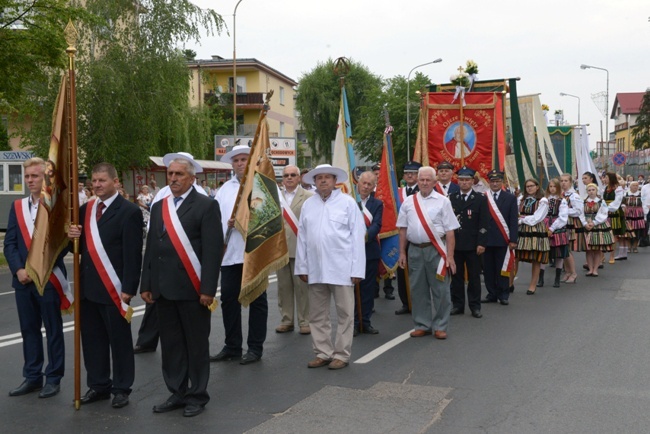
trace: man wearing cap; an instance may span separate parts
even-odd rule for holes
[[[398,189],[398,198],[400,205],[404,203],[408,197],[420,191],[417,182],[418,169],[423,166],[419,162],[409,161],[403,167],[403,179],[407,185]],[[403,268],[399,267],[397,269],[398,294],[402,303],[402,307],[394,312],[397,315],[401,315],[411,313],[409,306],[409,297],[407,287],[407,281],[405,273],[408,267]],[[406,248],[408,252],[408,242]]]
[[[459,191],[459,186],[451,181],[453,176],[454,166],[450,162],[444,161],[439,163],[437,167],[437,177],[438,181],[435,188],[438,193],[448,196]]]
[[[299,167],[289,165],[283,169],[283,187],[280,194],[280,201],[283,209],[284,227],[289,256],[289,263],[276,272],[278,280],[278,303],[281,315],[281,323],[276,329],[277,334],[294,331],[294,310],[296,315],[300,334],[310,334],[309,317],[309,297],[307,284],[294,275],[296,248],[298,225],[302,207],[306,200],[314,194],[310,191],[305,191],[300,185],[301,180]]]
[[[371,195],[376,186],[376,178],[373,172],[368,171],[363,173],[359,176],[357,187],[360,199],[359,205],[362,211],[366,228],[365,245],[366,266],[364,279],[359,284],[359,297],[355,299],[355,327],[354,334],[362,333],[367,334],[379,334],[378,330],[373,327],[370,321],[374,307],[374,295],[379,292],[377,277],[381,250],[378,238],[382,225],[383,202]],[[361,311],[361,318],[358,317]]]
[[[146,304],[145,311],[138,332],[138,337],[134,349],[134,353],[138,354],[155,351],[157,347],[159,338],[157,309],[155,309],[153,304]],[[168,153],[163,158],[163,163],[168,169],[171,162],[178,158],[184,158],[191,162],[194,169],[195,174],[202,173],[203,169],[194,159],[192,155],[186,152],[180,152],[176,153]],[[150,183],[156,190],[154,198],[150,206],[152,208],[155,203],[172,194],[169,184],[162,189],[155,187],[156,183],[155,179],[151,179]],[[192,186],[199,194],[206,195],[205,190],[198,185],[195,178]],[[149,222],[147,222],[147,231],[149,228]]]
[[[449,196],[455,214],[460,226],[455,232],[455,243],[454,258],[457,269],[456,273],[452,276],[451,291],[451,298],[452,304],[451,315],[460,315],[464,313],[465,305],[465,270],[467,274],[468,285],[467,290],[467,300],[471,315],[475,318],[481,318],[481,285],[480,276],[481,268],[479,256],[484,253],[487,240],[487,229],[489,222],[489,211],[487,207],[487,200],[485,196],[474,192],[472,188],[475,171],[464,166],[457,172],[460,191]]]
[[[306,191],[310,191],[314,192],[315,190],[314,186],[311,184],[305,182],[304,179],[304,175],[308,173],[311,170],[307,168],[303,168],[300,173],[301,175],[301,187]]]
[[[163,413],[184,407],[183,417],[192,417],[201,413],[210,398],[207,389],[210,371],[209,339],[211,324],[211,312],[209,308],[213,303],[219,281],[219,265],[222,256],[223,238],[220,226],[221,216],[218,203],[200,193],[192,186],[195,180],[195,165],[186,157],[176,157],[169,162],[167,172],[171,194],[154,205],[151,210],[151,222],[142,269],[141,297],[148,305],[153,304],[158,313],[162,358],[163,377],[168,389],[172,394],[166,401],[153,407],[154,413]]]
[[[299,222],[295,267],[295,274],[303,281],[309,284],[310,320],[313,349],[316,357],[307,364],[310,369],[329,365],[329,369],[340,369],[347,366],[350,358],[353,335],[354,303],[354,285],[362,281],[365,275],[366,262],[364,244],[366,229],[359,207],[353,198],[336,189],[337,182],[344,182],[348,179],[345,171],[327,164],[321,164],[304,176],[302,181],[316,184],[316,194],[307,200],[303,206]],[[335,342],[331,338],[330,301],[333,297],[338,319]]]
[[[242,345],[243,341],[242,330],[241,305],[238,300],[240,293],[243,268],[245,241],[241,233],[234,228],[234,219],[232,215],[240,186],[241,180],[245,173],[250,151],[249,147],[245,145],[237,145],[222,157],[220,161],[232,164],[235,176],[226,182],[219,190],[215,198],[219,203],[222,215],[222,228],[226,243],[225,252],[221,265],[221,304],[225,334],[225,344],[223,348],[216,356],[212,356],[210,360],[216,362],[238,359],[242,365],[248,364],[259,361],[263,354],[263,345],[266,340],[268,312],[267,292],[263,293],[249,305],[249,312],[247,346],[247,351],[242,357]]]
[[[454,274],[456,270],[454,259],[455,238],[454,232],[459,226],[448,198],[434,191],[435,177],[435,170],[428,166],[420,168],[418,172],[418,183],[420,192],[408,198],[401,206],[397,222],[399,230],[400,246],[399,266],[403,268],[407,266],[407,243],[409,244],[408,257],[409,277],[410,281],[414,330],[410,335],[415,338],[433,334],[436,339],[446,339],[451,304],[450,295],[450,278],[449,273]],[[435,316],[432,312],[432,300],[435,311]]]
[[[495,169],[488,173],[490,191],[486,192],[488,208],[490,215],[489,219],[487,243],[483,259],[484,282],[488,293],[481,303],[493,303],[498,302],[503,305],[509,305],[509,274],[512,270],[512,265],[514,254],[514,250],[517,246],[518,228],[518,212],[516,196],[503,189],[504,173]]]

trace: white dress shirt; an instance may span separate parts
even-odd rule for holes
[[[238,192],[240,187],[240,183],[236,176],[223,184],[217,192],[215,198],[218,202],[220,207],[222,217],[221,221],[224,236],[224,240],[228,230],[228,221],[231,217],[235,204]],[[228,243],[222,262],[222,266],[228,266],[238,264],[243,264],[244,258],[245,241],[242,235],[238,230],[233,228]]]
[[[423,197],[421,191],[415,195],[409,196],[400,208],[396,226],[399,228],[407,228],[407,238],[409,242],[417,244],[429,243],[431,241],[424,229],[415,209],[414,198],[417,195],[424,212],[426,216],[433,224],[434,229],[439,237],[444,240],[446,232],[458,229],[460,226],[452,208],[450,200],[446,197],[438,193],[434,189],[429,196]]]

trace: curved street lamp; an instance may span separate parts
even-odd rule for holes
[[[567,96],[575,98],[579,99],[578,100],[578,125],[581,125],[580,120],[580,99],[578,96],[562,92],[561,91],[560,96]]]
[[[436,60],[418,65],[412,68],[407,77],[407,131],[406,129],[407,135],[407,161],[410,161],[411,158],[410,153],[410,76],[412,72],[416,69],[430,64],[439,63],[443,60],[441,58],[436,59]]]
[[[605,71],[607,75],[606,94],[606,112],[605,116],[606,126],[606,138],[605,138],[607,145],[607,154],[609,154],[609,94],[609,72],[607,69],[600,67],[583,64],[579,67],[584,70],[587,69],[596,69],[600,70]],[[603,154],[603,144],[601,141],[601,157]]]

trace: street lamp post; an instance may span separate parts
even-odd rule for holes
[[[237,9],[239,5],[243,0],[239,0],[236,5],[234,9],[233,18],[233,146],[235,146],[237,141],[237,81],[236,58],[236,15]]]
[[[579,67],[584,70],[588,68],[601,70],[606,72],[606,80],[607,78],[606,87],[606,112],[605,116],[606,130],[606,135],[605,139],[607,144],[607,153],[609,156],[609,95],[609,72],[607,69],[595,66],[583,64]],[[602,144],[601,142],[601,156],[603,155]]]
[[[410,149],[410,76],[412,72],[416,69],[427,65],[441,62],[442,58],[435,59],[436,60],[422,64],[416,66],[412,68],[407,77],[407,131],[406,129],[407,137],[407,160],[411,160]]]
[[[560,95],[561,96],[567,96],[575,98],[579,99],[578,100],[578,125],[581,125],[580,120],[580,99],[578,96],[566,93],[561,92]]]

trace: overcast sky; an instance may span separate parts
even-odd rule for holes
[[[348,57],[365,64],[372,72],[386,78],[398,75],[406,76],[413,67],[441,57],[443,62],[419,68],[435,83],[447,83],[451,74],[470,58],[479,65],[479,80],[519,77],[518,95],[540,94],[541,102],[550,106],[550,117],[556,109],[564,109],[566,121],[578,123],[578,99],[570,97],[560,97],[560,91],[580,97],[580,121],[588,126],[591,148],[600,138],[600,124],[605,119],[592,100],[591,95],[606,90],[607,75],[605,71],[579,68],[582,63],[609,70],[609,109],[611,113],[616,94],[623,92],[644,92],[650,85],[650,0],[550,0],[539,2],[515,0],[472,0],[443,2],[431,0],[330,0],[326,2],[306,0],[243,0],[237,10],[236,36],[237,58],[256,58],[296,80],[327,58]],[[233,58],[233,10],[238,0],[193,0],[200,7],[212,7],[224,17],[230,34],[203,38],[200,45],[187,46],[197,51],[197,59],[208,59],[212,55]],[[614,122],[610,120],[609,129],[614,130]]]

